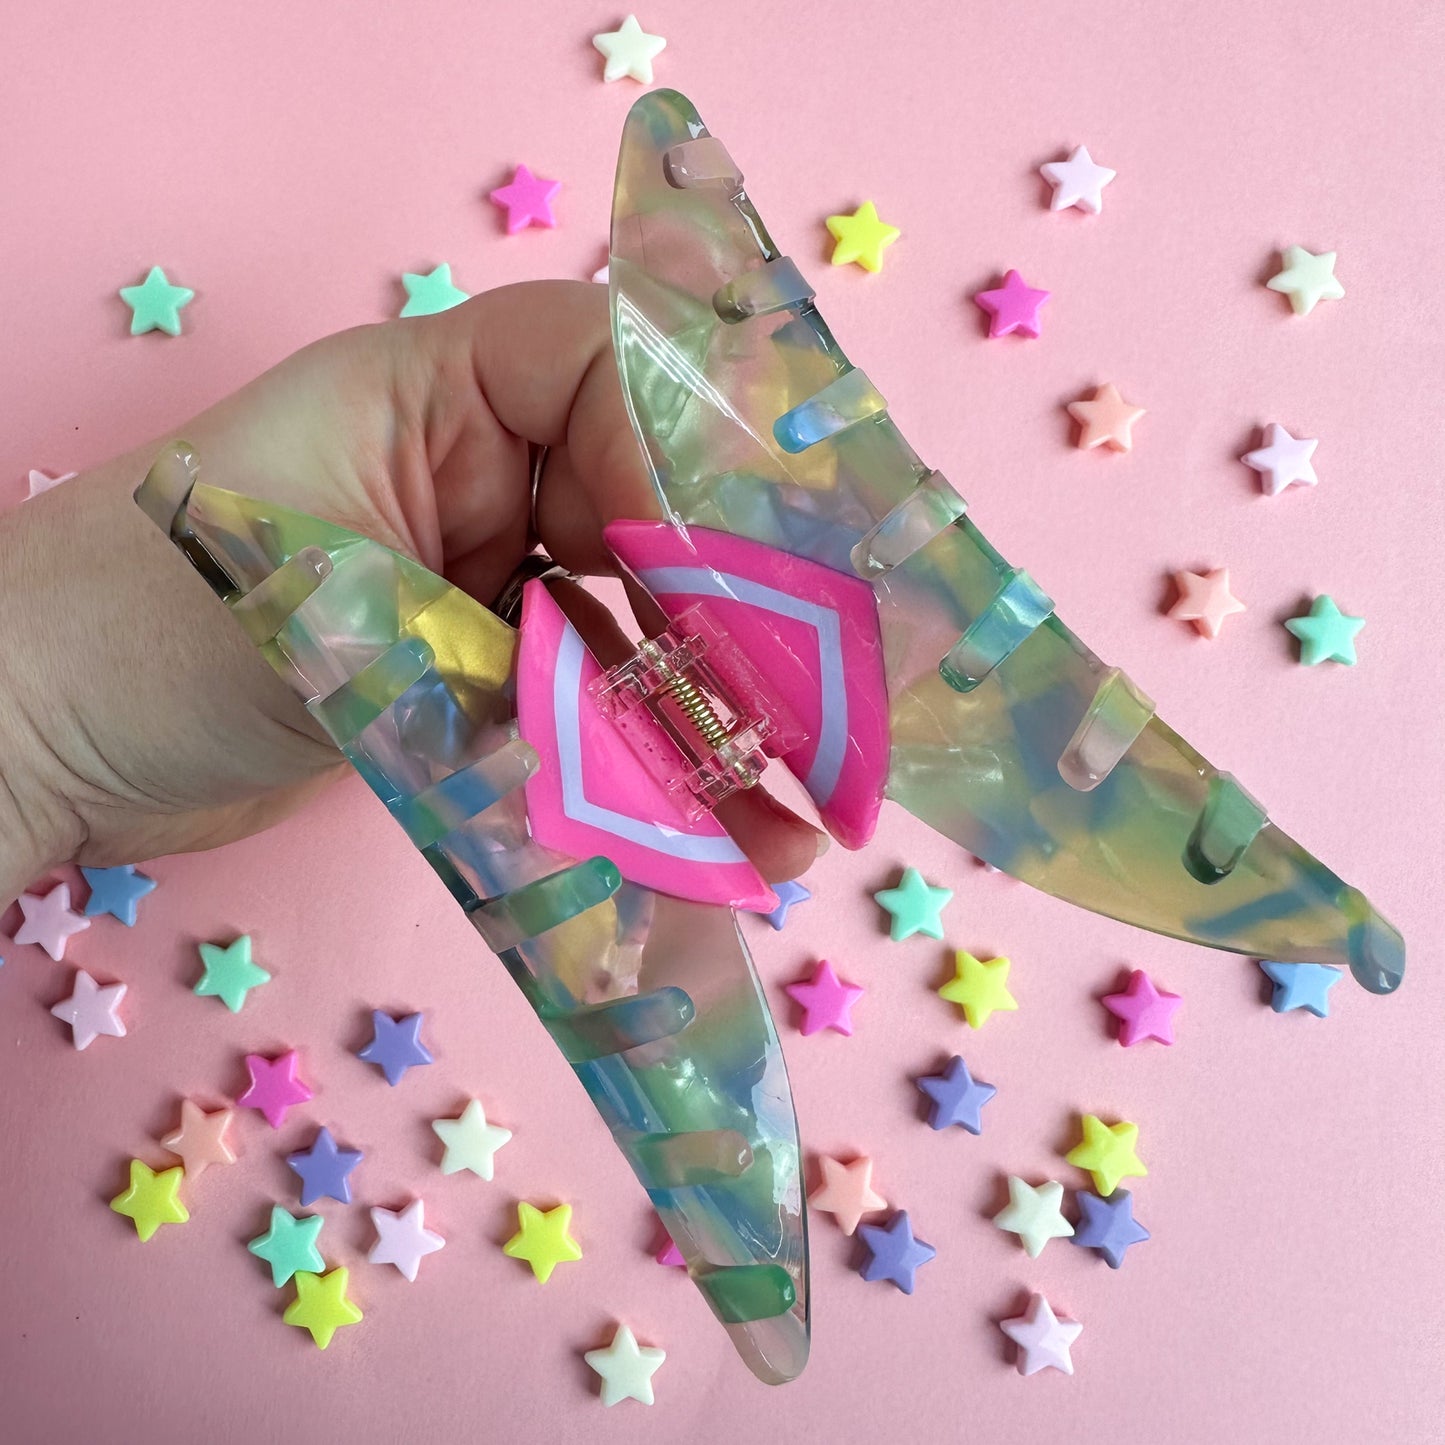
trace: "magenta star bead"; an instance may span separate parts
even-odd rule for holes
[[[245,1060],[252,1084],[237,1100],[237,1106],[256,1108],[273,1128],[280,1127],[290,1107],[310,1100],[314,1096],[308,1086],[296,1077],[298,1058],[295,1050],[290,1050],[272,1059],[256,1054],[248,1054]]]
[[[1183,1002],[1179,995],[1159,990],[1142,970],[1133,970],[1126,992],[1105,996],[1102,1000],[1106,1009],[1120,1020],[1119,1038],[1120,1044],[1127,1047],[1152,1038],[1168,1046],[1174,1043],[1173,1016]]]
[[[990,318],[989,337],[993,338],[1015,333],[1036,339],[1040,333],[1040,308],[1051,296],[1049,291],[1029,287],[1016,270],[1008,270],[1001,287],[976,293],[973,300]]]
[[[828,961],[819,962],[810,980],[796,982],[786,986],[785,992],[802,1007],[804,1012],[800,1030],[806,1037],[828,1027],[847,1036],[852,1036],[851,1007],[864,992],[863,988],[840,979]]]
[[[557,224],[550,203],[562,186],[560,182],[536,176],[524,165],[517,165],[511,182],[490,192],[490,200],[507,211],[506,228],[508,234],[513,234],[534,224],[550,228]]]

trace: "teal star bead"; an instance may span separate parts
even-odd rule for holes
[[[326,1266],[316,1244],[324,1221],[320,1215],[306,1216],[298,1219],[281,1206],[273,1205],[268,1232],[247,1243],[248,1251],[265,1260],[271,1266],[274,1287],[280,1288],[296,1273],[322,1273]]]
[[[403,273],[402,282],[409,296],[400,313],[401,318],[434,314],[450,309],[468,299],[470,295],[456,286],[452,280],[450,264],[442,263],[429,274]]]
[[[180,310],[194,298],[194,290],[171,284],[160,266],[153,266],[142,284],[120,288],[119,295],[133,311],[130,333],[136,335],[159,329],[172,337],[181,334]]]
[[[1357,661],[1354,639],[1365,624],[1365,619],[1342,613],[1330,595],[1321,595],[1315,599],[1308,614],[1285,621],[1284,625],[1300,642],[1300,663],[1306,666],[1315,666],[1325,660],[1353,666]]]
[[[906,867],[898,887],[881,890],[873,895],[876,902],[891,914],[890,936],[893,941],[902,941],[918,933],[941,940],[944,935],[940,912],[953,896],[952,890],[928,885],[916,868]]]
[[[240,1011],[250,990],[270,981],[271,975],[252,961],[252,939],[244,934],[225,948],[204,942],[198,946],[204,966],[203,975],[193,988],[198,996],[218,996],[234,1014]]]

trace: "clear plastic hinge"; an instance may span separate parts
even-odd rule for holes
[[[697,607],[678,617],[659,636],[643,640],[631,657],[594,679],[588,688],[601,713],[611,721],[650,775],[693,820],[712,810],[727,797],[755,785],[765,768],[768,754],[778,755],[801,742],[797,729],[766,703],[760,677],[736,643]]]

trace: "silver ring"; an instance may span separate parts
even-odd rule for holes
[[[514,627],[518,625],[521,616],[524,588],[528,582],[535,580],[575,579],[575,575],[541,552],[532,552],[523,557],[493,602],[491,609],[501,620]]]
[[[532,460],[531,477],[531,496],[529,518],[530,535],[539,536],[537,509],[540,489],[550,451],[550,446],[542,445],[537,447]]]

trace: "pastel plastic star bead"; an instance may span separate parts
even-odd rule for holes
[[[929,1123],[934,1130],[941,1130],[956,1125],[975,1135],[980,1135],[982,1128],[981,1110],[997,1093],[995,1086],[973,1079],[964,1060],[956,1055],[951,1058],[942,1075],[923,1076],[916,1079],[917,1086],[931,1101]]]
[[[666,1242],[655,1254],[656,1263],[669,1267],[686,1267],[686,1261],[675,1241],[669,1237]]]
[[[600,1396],[604,1405],[609,1407],[627,1399],[633,1399],[650,1406],[654,1403],[652,1377],[665,1361],[666,1355],[662,1348],[640,1346],[630,1328],[619,1323],[609,1346],[588,1351],[584,1355],[585,1362],[600,1377]]]
[[[182,1159],[187,1178],[193,1181],[199,1178],[209,1166],[233,1164],[237,1158],[228,1140],[228,1132],[234,1116],[232,1109],[221,1109],[208,1114],[190,1099],[183,1099],[178,1128],[162,1138],[162,1146]]]
[[[1318,479],[1311,460],[1319,444],[1318,439],[1294,437],[1286,428],[1275,422],[1265,427],[1265,445],[1250,451],[1241,458],[1242,462],[1259,474],[1261,489],[1265,495],[1276,496],[1292,485],[1316,486]]]
[[[811,978],[787,985],[784,990],[803,1010],[803,1017],[799,1025],[800,1032],[806,1037],[827,1028],[847,1036],[853,1033],[851,1009],[865,991],[862,987],[840,979],[828,961],[822,959],[816,966]]]
[[[782,882],[774,886],[774,893],[778,901],[777,905],[772,911],[762,914],[775,931],[781,931],[786,923],[789,913],[794,906],[811,898],[811,892],[799,882],[795,880]]]
[[[14,936],[15,944],[38,944],[55,962],[63,961],[68,938],[89,928],[90,920],[74,913],[71,908],[69,883],[58,883],[44,896],[23,892],[17,900],[24,920]]]
[[[645,86],[655,83],[652,62],[664,49],[667,43],[666,38],[644,32],[634,15],[629,14],[617,31],[594,34],[591,43],[605,58],[603,78],[606,84],[628,77]]]
[[[1312,963],[1290,963],[1262,960],[1259,966],[1274,986],[1270,1005],[1277,1014],[1302,1009],[1320,1018],[1327,1018],[1329,1013],[1329,992],[1343,975],[1341,970],[1331,966]]]
[[[401,318],[437,314],[460,304],[469,298],[470,294],[456,286],[453,281],[450,264],[441,263],[428,273],[402,273],[402,282],[408,296],[399,314]]]
[[[1295,315],[1308,315],[1321,299],[1341,299],[1346,292],[1334,274],[1337,252],[1312,253],[1302,246],[1291,245],[1282,252],[1283,268],[1266,282],[1268,289],[1287,295]]]
[[[321,1215],[311,1215],[298,1218],[280,1205],[273,1205],[268,1232],[249,1241],[246,1249],[270,1265],[274,1286],[279,1288],[296,1274],[318,1274],[326,1267],[316,1244],[324,1222]]]
[[[1173,1019],[1183,1000],[1179,995],[1158,989],[1143,970],[1135,970],[1130,973],[1128,986],[1124,992],[1105,996],[1102,1001],[1106,1009],[1121,1021],[1118,1036],[1121,1045],[1127,1047],[1152,1039],[1166,1045],[1174,1044]]]
[[[937,1256],[933,1246],[915,1237],[907,1211],[899,1211],[884,1225],[861,1224],[859,1232],[870,1254],[859,1272],[865,1281],[890,1281],[906,1294],[914,1293],[917,1269]]]
[[[572,1213],[571,1205],[561,1204],[545,1212],[522,1200],[518,1205],[519,1230],[503,1245],[503,1252],[509,1257],[526,1261],[530,1266],[538,1282],[545,1284],[558,1263],[576,1261],[582,1259],[582,1251],[569,1232]]]
[[[1358,661],[1354,639],[1366,623],[1364,618],[1343,613],[1330,595],[1320,595],[1315,598],[1307,614],[1286,620],[1283,626],[1300,641],[1300,663],[1305,666],[1315,666],[1327,660],[1352,667]]]
[[[1146,414],[1144,409],[1125,402],[1114,383],[1106,383],[1096,389],[1093,397],[1069,403],[1067,409],[1071,417],[1081,424],[1077,445],[1079,449],[1105,448],[1110,451],[1127,452],[1133,448],[1133,425]]]
[[[40,470],[28,469],[28,490],[25,500],[30,500],[74,478],[79,473],[73,472],[52,476]]]
[[[185,1172],[178,1166],[157,1172],[140,1160],[132,1159],[129,1165],[129,1186],[109,1202],[112,1210],[131,1219],[141,1242],[149,1241],[162,1224],[179,1224],[187,1221],[190,1215],[177,1195]]]
[[[396,1087],[410,1068],[430,1065],[434,1060],[418,1036],[424,1014],[417,1012],[395,1019],[380,1010],[373,1010],[372,1017],[374,1034],[372,1041],[359,1051],[358,1058],[380,1067],[389,1085]]]
[[[900,229],[881,221],[873,201],[865,201],[852,214],[837,214],[826,217],[825,225],[836,243],[829,260],[833,266],[855,263],[867,271],[877,274],[883,267],[883,252],[901,236]]]
[[[808,1197],[808,1204],[813,1210],[832,1214],[841,1232],[850,1236],[854,1234],[863,1215],[888,1208],[888,1202],[872,1186],[873,1161],[865,1156],[847,1163],[829,1156],[821,1156],[819,1162],[824,1183]]]
[[[1082,1115],[1082,1141],[1064,1156],[1068,1163],[1092,1175],[1096,1192],[1103,1196],[1110,1195],[1124,1178],[1132,1176],[1147,1176],[1148,1170],[1136,1153],[1138,1133],[1137,1125],[1126,1121],[1110,1126],[1094,1115]]]
[[[988,336],[994,338],[1014,334],[1037,339],[1041,330],[1040,309],[1052,297],[1049,291],[1030,287],[1023,280],[1019,271],[1008,270],[1000,287],[980,291],[973,296],[974,303],[990,317]]]
[[[1082,1324],[1066,1318],[1058,1318],[1043,1295],[1034,1292],[1023,1315],[1001,1321],[1000,1329],[1017,1347],[1017,1368],[1021,1375],[1027,1376],[1052,1367],[1070,1376],[1074,1373],[1070,1350],[1082,1330]]]
[[[960,950],[955,955],[955,976],[938,989],[939,996],[962,1009],[969,1026],[978,1030],[995,1011],[1015,1011],[1019,1005],[1006,987],[1012,962],[1006,957],[980,960],[967,951]]]
[[[1009,1204],[994,1217],[994,1222],[1001,1230],[1016,1234],[1030,1258],[1036,1258],[1051,1239],[1071,1237],[1075,1230],[1062,1215],[1063,1184],[1049,1180],[1036,1188],[1015,1175],[1008,1176]]]
[[[238,1107],[252,1107],[262,1113],[272,1128],[280,1128],[289,1108],[312,1099],[312,1090],[297,1077],[298,1057],[294,1049],[272,1058],[255,1054],[245,1055],[245,1063],[252,1083],[237,1101]]]
[[[1116,178],[1117,172],[1094,162],[1086,146],[1080,144],[1065,161],[1047,163],[1040,167],[1041,174],[1054,190],[1049,209],[1055,212],[1073,208],[1095,216],[1102,211],[1102,189]]]
[[[1078,1191],[1076,1196],[1081,1218],[1071,1241],[1077,1246],[1093,1249],[1114,1269],[1121,1268],[1128,1247],[1150,1239],[1150,1233],[1133,1217],[1131,1193],[1119,1188],[1105,1199],[1088,1191]]]
[[[138,901],[156,888],[156,881],[148,876],[137,872],[134,864],[107,868],[95,868],[82,866],[80,870],[90,890],[84,910],[85,917],[93,917],[109,913],[127,926],[135,926]]]
[[[941,941],[944,935],[940,912],[953,897],[952,889],[930,886],[915,867],[906,867],[899,885],[873,893],[874,900],[891,915],[890,934],[891,941],[902,941],[919,933]]]
[[[1198,634],[1209,639],[1217,639],[1226,617],[1245,612],[1246,606],[1231,592],[1229,568],[1217,568],[1202,574],[1184,570],[1173,573],[1178,597],[1167,613],[1169,619],[1192,623]]]
[[[431,1127],[445,1147],[441,1167],[442,1174],[450,1174],[468,1169],[483,1180],[493,1180],[495,1153],[513,1137],[512,1131],[488,1122],[482,1104],[471,1098],[458,1118],[433,1120]]]
[[[425,1227],[423,1201],[417,1198],[402,1211],[393,1211],[374,1206],[369,1212],[378,1237],[368,1255],[368,1262],[376,1264],[391,1264],[410,1281],[415,1281],[422,1258],[443,1248],[446,1242],[442,1236]]]
[[[555,227],[556,219],[551,204],[561,187],[561,182],[534,175],[525,165],[517,165],[511,182],[488,193],[492,202],[506,211],[506,234],[514,234],[533,225],[549,228]]]
[[[197,996],[211,996],[219,998],[231,1012],[238,1013],[244,1005],[249,991],[270,981],[271,974],[253,962],[252,938],[244,934],[225,947],[209,943],[198,944],[198,950],[204,967],[202,976],[192,989]]]
[[[71,1026],[73,1045],[77,1051],[83,1051],[100,1035],[122,1037],[126,1035],[125,1023],[119,1018],[119,1008],[128,986],[119,983],[101,987],[85,970],[76,970],[71,996],[51,1007],[51,1014]]]
[[[196,293],[188,288],[171,284],[161,266],[153,266],[141,284],[121,288],[119,294],[132,311],[130,334],[137,336],[157,329],[173,337],[181,335],[181,309],[192,301]]]
[[[283,1313],[283,1323],[308,1330],[315,1344],[323,1351],[328,1347],[339,1328],[358,1323],[363,1319],[363,1313],[346,1295],[350,1274],[345,1267],[338,1267],[323,1275],[299,1271],[295,1276],[296,1298]]]
[[[287,1164],[298,1176],[301,1182],[300,1204],[307,1207],[322,1198],[331,1197],[342,1203],[351,1203],[350,1174],[364,1157],[360,1151],[339,1149],[328,1127],[319,1130],[310,1149],[287,1155]]]

